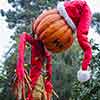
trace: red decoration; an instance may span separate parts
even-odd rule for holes
[[[44,66],[42,66],[44,59],[47,59],[47,66],[46,64],[47,74],[48,78],[47,79],[49,83],[49,85],[46,85],[47,83],[47,81],[45,85],[48,87],[45,88],[48,88],[51,92],[52,90],[51,86],[52,86],[51,82],[52,72],[51,57],[50,53],[46,50],[44,49],[46,51],[43,51],[43,47],[41,47],[39,43],[41,42],[41,40],[35,39],[31,36],[29,35],[25,32],[22,34],[21,33],[19,46],[18,49],[18,63],[16,68],[16,72],[18,80],[19,83],[16,84],[19,84],[21,80],[22,81],[23,81],[25,76],[25,70],[23,66],[24,64],[24,57],[25,45],[27,41],[31,46],[31,48],[32,52],[31,50],[32,56],[31,61],[30,76],[30,77],[32,81],[31,82],[31,86],[33,90],[35,85],[37,81],[37,80],[39,77],[41,73],[42,67]],[[31,96],[31,94],[29,91],[28,97],[27,99],[31,100],[35,99]],[[24,91],[22,87],[22,89],[25,93],[25,89]],[[36,58],[36,57],[38,57],[37,61]],[[47,93],[49,92],[48,90]]]
[[[73,41],[72,32],[77,32],[77,36],[79,44],[83,50],[84,52],[84,58],[82,64],[82,70],[78,72],[78,79],[83,82],[84,81],[88,81],[86,80],[90,79],[90,73],[88,70],[89,65],[92,57],[92,51],[90,43],[88,41],[87,34],[88,36],[89,27],[91,20],[91,12],[86,2],[84,1],[79,0],[75,0],[75,1],[66,2],[62,2],[58,3],[57,8],[57,9],[46,11],[41,15],[39,16],[32,26],[33,30],[34,31],[35,31],[38,37],[38,39],[34,39],[33,37],[29,35],[25,32],[20,36],[20,42],[18,48],[18,61],[16,71],[17,76],[18,80],[16,83],[16,86],[21,88],[23,98],[25,93],[24,86],[25,70],[23,64],[24,66],[24,57],[25,45],[27,41],[31,46],[31,54],[32,52],[31,63],[30,74],[31,82],[31,86],[29,90],[27,100],[32,100],[34,99],[31,93],[31,88],[34,89],[34,87],[41,73],[42,65],[44,61],[44,59],[47,59],[47,63],[46,68],[48,72],[47,73],[48,78],[47,79],[45,83],[46,90],[47,94],[47,100],[50,100],[49,95],[52,91],[52,86],[51,81],[52,73],[51,56],[47,50],[42,46],[39,44],[43,42],[46,47],[53,52],[60,52],[70,47]],[[54,41],[54,43],[53,44],[52,40],[55,40],[56,42],[56,46]],[[58,38],[57,39],[57,40],[54,39]],[[21,83],[21,87],[20,85]]]

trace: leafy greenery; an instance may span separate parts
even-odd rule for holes
[[[93,16],[92,24],[91,25],[96,31],[96,32],[100,33],[100,13],[95,13]]]
[[[92,70],[92,76],[90,81],[89,79],[89,81],[84,83],[80,83],[76,81],[73,83],[73,87],[72,91],[73,89],[72,94],[73,96],[72,97],[76,100],[99,100],[100,98],[99,94],[100,96],[100,45],[97,44],[92,41],[92,46],[93,44],[92,48],[93,52],[93,56],[90,66]]]

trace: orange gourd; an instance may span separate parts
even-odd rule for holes
[[[45,11],[38,17],[37,18],[32,26],[33,29],[36,34],[37,34],[38,38],[40,38],[43,42],[49,51],[50,50],[52,52],[59,52],[63,51],[67,49],[72,45],[73,41],[72,30],[65,21],[63,17],[62,18],[56,9],[51,9],[53,10],[47,10]]]

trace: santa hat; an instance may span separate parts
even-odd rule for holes
[[[81,69],[78,71],[77,76],[77,77],[80,82],[84,82],[88,80],[89,80],[91,75],[89,70],[87,69],[89,69],[89,65],[92,57],[92,51],[90,43],[89,44],[88,39],[87,37],[90,24],[91,20],[91,12],[88,6],[85,1],[77,0],[70,2],[58,2],[57,9],[60,15],[64,18],[67,23],[72,29],[74,31],[78,30],[77,31],[77,35],[78,41],[80,45],[84,52],[84,58],[83,60]],[[79,14],[79,12],[77,14],[77,11],[81,11],[80,13],[82,14]]]

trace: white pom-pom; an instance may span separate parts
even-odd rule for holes
[[[80,82],[85,82],[89,80],[91,76],[91,71],[89,70],[82,70],[80,69],[77,74],[77,77]]]

